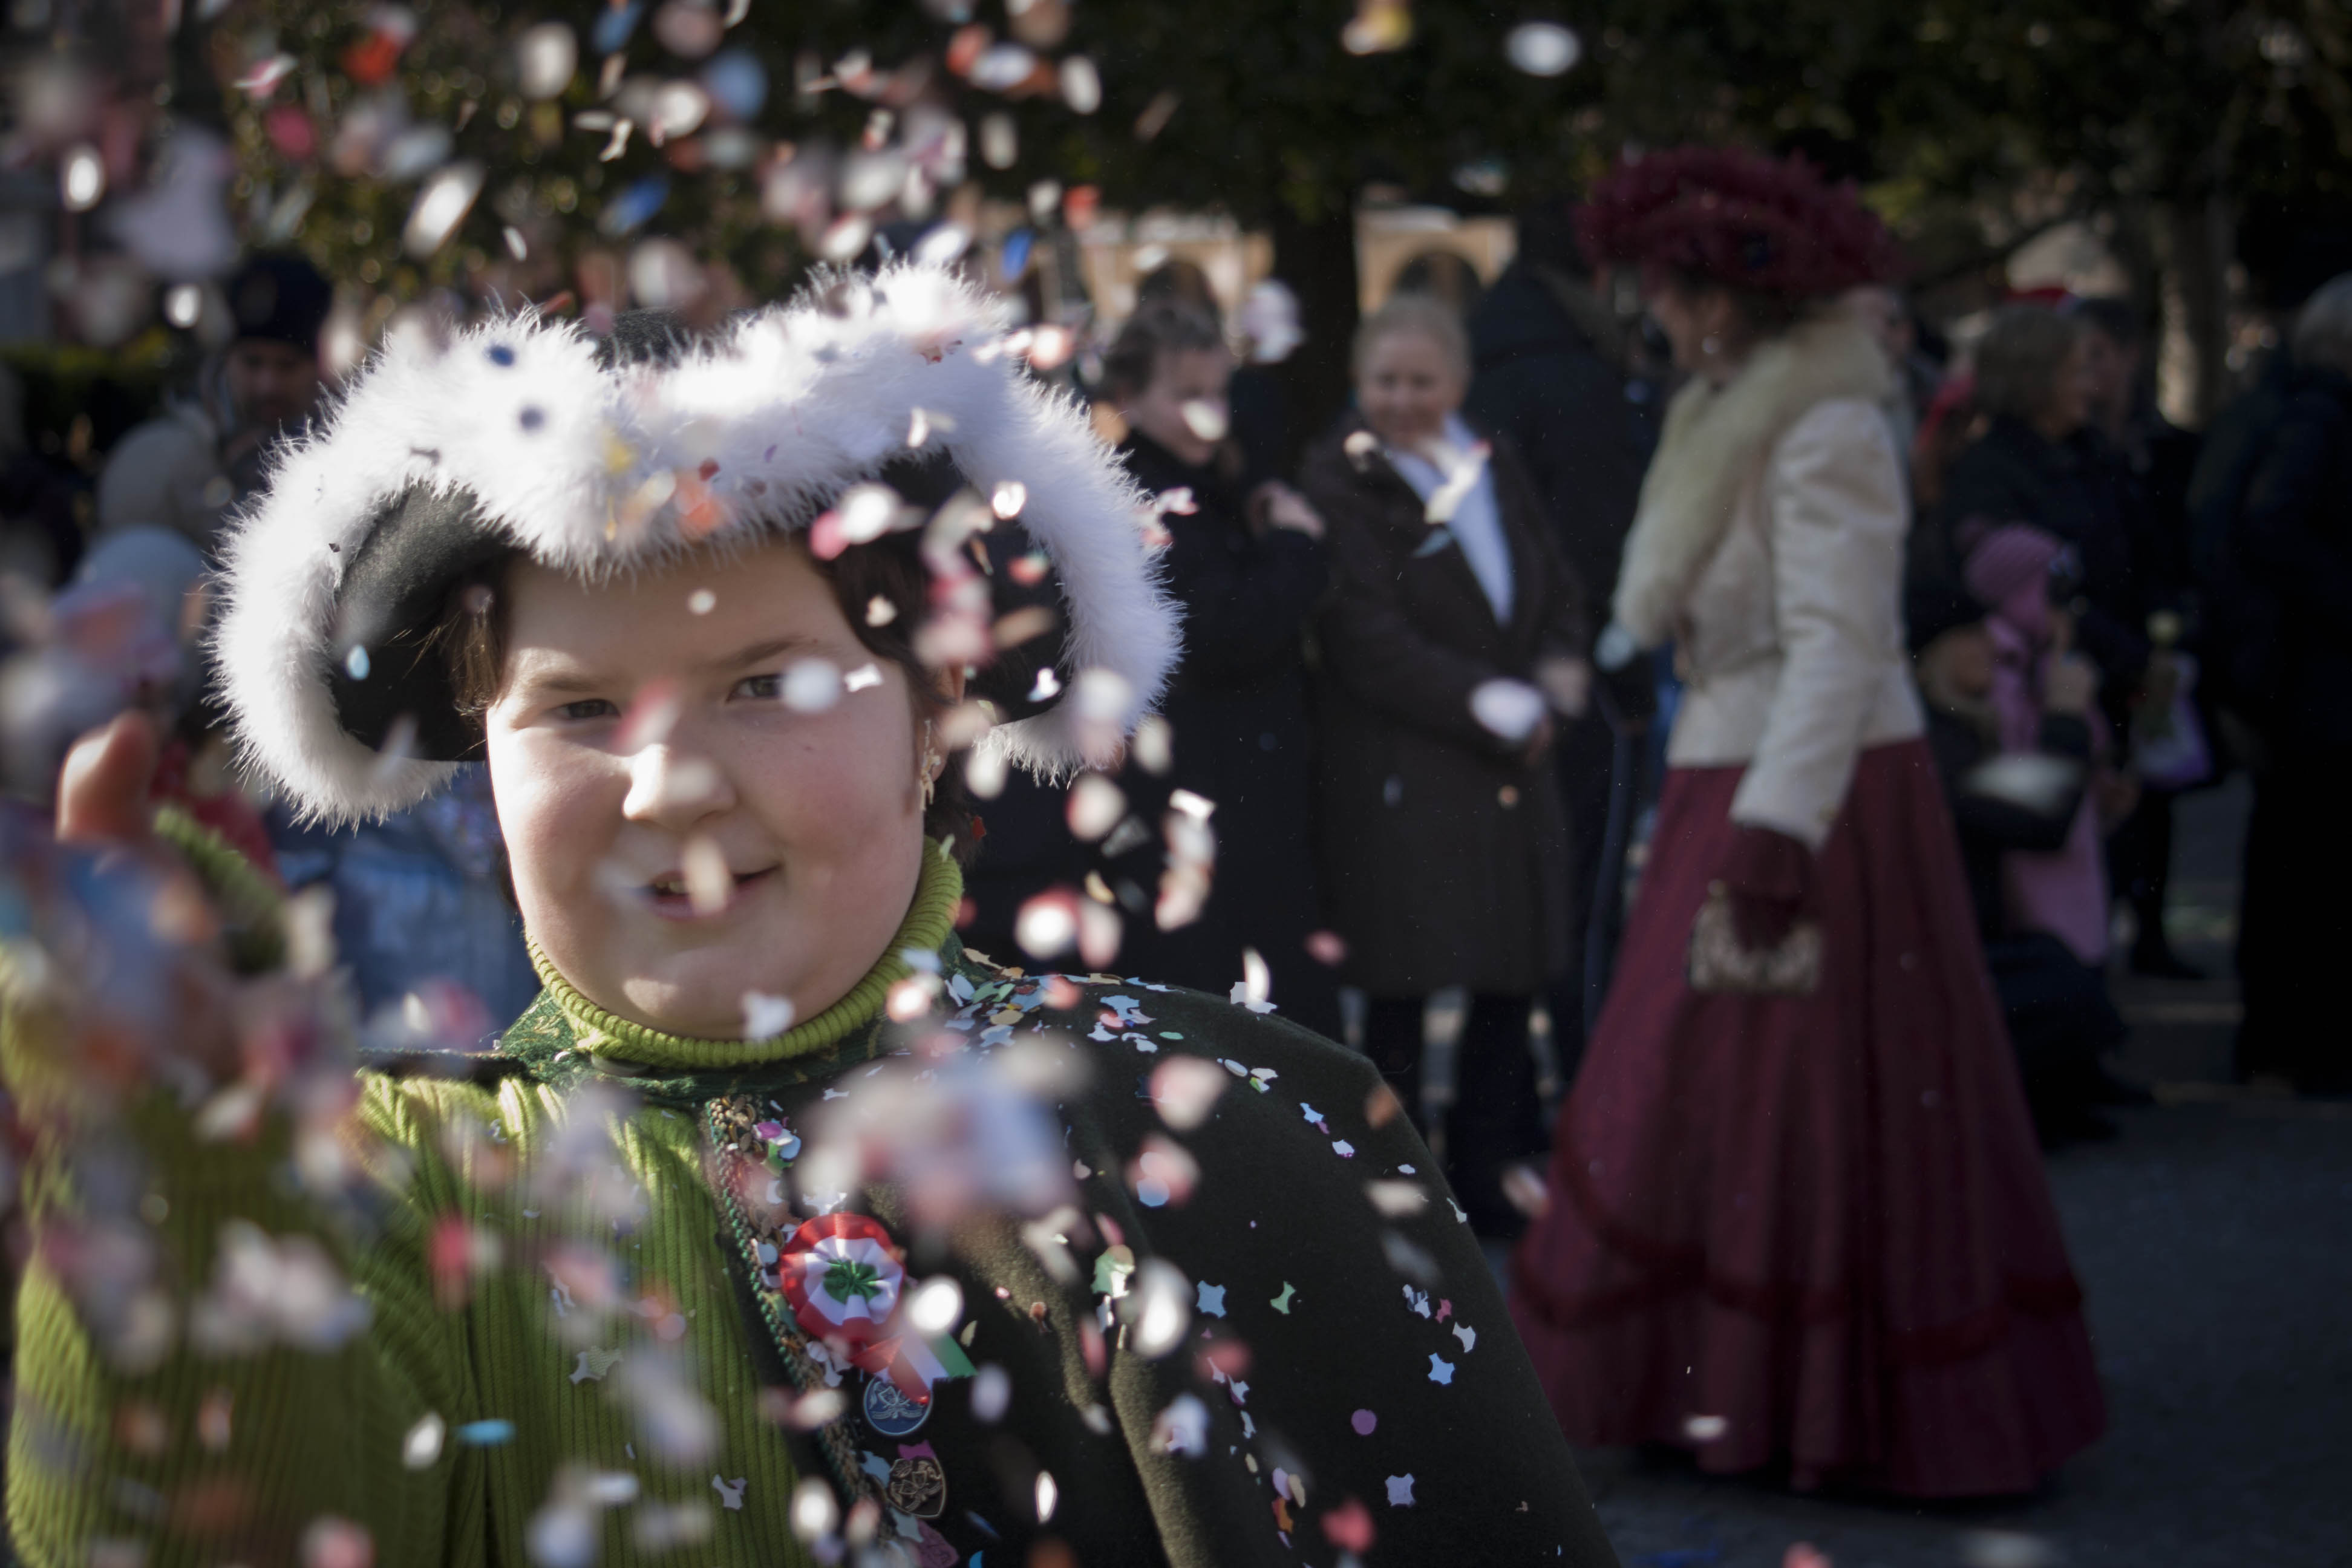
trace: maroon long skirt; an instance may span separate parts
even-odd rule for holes
[[[1814,866],[1825,969],[1819,992],[1802,999],[1696,995],[1685,982],[1688,931],[1728,847],[1738,767],[1675,770],[1665,782],[1653,851],[1611,994],[1556,1132],[1549,1211],[1526,1235],[1514,1261],[1513,1314],[1570,1440],[1587,1447],[1659,1442],[1693,1448],[1704,1468],[1729,1473],[1782,1461],[1799,1489],[1833,1481],[1927,1498],[2022,1492],[2102,1432],[2105,1411],[2074,1278],[1975,928],[1950,825],[1926,744],[1912,741],[1865,751],[1846,804]]]

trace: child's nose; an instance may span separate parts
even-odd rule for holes
[[[630,787],[623,805],[624,817],[630,821],[681,831],[708,816],[730,808],[735,802],[724,773],[708,759],[685,752],[673,742],[664,742],[641,747],[630,760]]]

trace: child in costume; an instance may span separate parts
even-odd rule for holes
[[[1073,407],[1024,380],[995,312],[942,270],[898,266],[708,332],[629,321],[607,342],[530,316],[393,344],[283,467],[228,544],[220,671],[250,764],[310,813],[331,821],[402,809],[467,755],[487,756],[516,895],[546,991],[495,1046],[418,1037],[355,1062],[343,1049],[317,907],[278,902],[215,838],[140,804],[149,737],[131,721],[87,741],[66,770],[58,848],[16,842],[31,915],[8,947],[7,1068],[37,1134],[28,1175],[37,1247],[23,1289],[8,1514],[26,1563],[1028,1563],[1219,1564],[1612,1560],[1489,1275],[1421,1142],[1366,1063],[1267,1013],[1106,973],[1024,973],[961,946],[957,752],[977,742],[1051,775],[1111,761],[1179,649],[1138,521],[1141,500]],[[1008,615],[1042,606],[1054,631],[992,646]],[[1082,910],[1069,934],[1099,951],[1100,917]]]

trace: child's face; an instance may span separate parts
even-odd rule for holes
[[[1993,642],[1983,623],[1978,622],[1948,630],[1929,644],[1920,654],[1921,680],[1933,697],[1980,701],[1991,689],[1997,656]]]
[[[1216,451],[1216,437],[1204,437],[1194,426],[1221,433],[1229,416],[1228,386],[1232,371],[1231,358],[1222,348],[1168,351],[1160,353],[1150,386],[1120,402],[1121,412],[1131,426],[1160,445],[1181,462],[1193,467],[1206,466]]]
[[[787,997],[804,1019],[843,996],[879,958],[913,898],[921,854],[923,731],[904,669],[861,646],[825,581],[797,544],[775,543],[723,561],[705,554],[595,587],[522,562],[507,584],[506,666],[486,723],[491,779],[520,909],[529,930],[556,968],[593,1002],[628,1019],[686,1035],[741,1037],[749,993]],[[849,679],[829,709],[788,706],[783,674],[803,660],[826,660]]]

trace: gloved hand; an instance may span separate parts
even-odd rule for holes
[[[1730,898],[1735,931],[1742,946],[1752,952],[1777,948],[1805,911],[1811,897],[1812,852],[1801,841],[1769,828],[1745,825],[1738,828],[1719,876]]]

